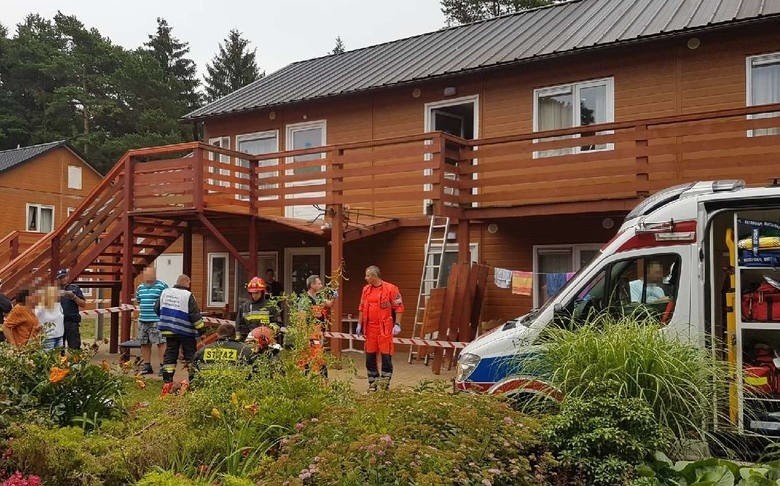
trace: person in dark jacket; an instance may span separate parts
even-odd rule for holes
[[[267,326],[272,328],[277,335],[277,342],[281,341],[279,335],[280,329],[280,317],[278,307],[270,300],[266,294],[266,285],[263,279],[254,276],[247,285],[247,289],[250,295],[250,300],[244,303],[239,307],[236,318],[237,333],[236,340],[245,341],[251,330],[259,326]]]
[[[219,326],[217,330],[218,339],[217,341],[202,348],[195,353],[193,360],[193,366],[198,370],[207,368],[214,365],[246,365],[251,364],[254,359],[254,352],[252,348],[244,343],[234,340],[236,333],[234,324],[225,323]]]
[[[159,329],[166,338],[166,349],[163,359],[163,379],[166,384],[172,384],[180,351],[188,365],[192,363],[196,350],[196,338],[204,332],[204,325],[200,311],[196,301],[190,290],[191,279],[186,275],[179,275],[174,287],[163,290],[158,301],[156,302],[154,312],[160,316]]]
[[[63,340],[65,345],[71,349],[81,349],[80,323],[81,321],[80,309],[86,305],[86,301],[83,293],[79,286],[68,282],[69,269],[64,268],[57,271],[56,278],[62,290],[62,295],[60,301],[63,310],[64,318],[64,331]]]

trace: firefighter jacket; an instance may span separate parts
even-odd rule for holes
[[[164,289],[155,305],[155,312],[161,317],[157,328],[164,334],[174,334],[189,337],[197,337],[204,328],[202,317],[194,297],[188,289],[178,286]]]
[[[236,326],[237,332],[243,336],[247,335],[251,330],[259,326],[268,326],[278,332],[279,326],[279,311],[275,304],[271,302],[269,298],[265,295],[257,301],[250,300],[244,303],[239,307],[236,318]]]
[[[202,348],[194,354],[193,362],[196,368],[203,369],[217,364],[236,365],[244,365],[251,364],[254,359],[254,353],[251,347],[234,340],[222,338],[216,342]]]

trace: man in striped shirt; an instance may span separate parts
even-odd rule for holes
[[[151,363],[151,355],[152,343],[157,345],[160,364],[160,372],[162,376],[162,365],[166,342],[166,338],[160,332],[158,328],[159,316],[155,311],[155,305],[164,289],[169,286],[156,278],[156,269],[151,266],[145,269],[142,275],[143,281],[138,287],[136,293],[136,300],[140,309],[138,321],[138,335],[143,363],[141,374],[153,374]]]

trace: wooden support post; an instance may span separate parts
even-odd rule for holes
[[[203,149],[198,148],[193,151],[192,165],[193,193],[193,204],[195,209],[199,214],[205,209],[204,201],[204,164],[203,159],[206,155]]]
[[[51,245],[50,250],[51,254],[50,273],[49,277],[48,282],[54,282],[56,273],[62,264],[60,252],[60,242],[58,237],[54,236],[51,241]],[[76,274],[71,277],[76,277]]]
[[[200,221],[209,231],[227,250],[238,262],[244,269],[248,275],[253,275],[255,270],[250,268],[247,259],[242,256],[238,251],[216,227],[211,222],[204,214],[200,213],[199,212],[198,217]]]
[[[17,231],[17,234],[11,239],[10,244],[10,260],[8,261],[15,259],[19,254],[19,239],[20,235]]]
[[[257,217],[253,215],[250,217],[249,238],[248,245],[249,257],[249,261],[248,263],[250,268],[254,270],[248,274],[250,279],[254,275],[257,270]]]
[[[120,313],[110,313],[110,338],[109,351],[112,355],[118,352],[119,324]],[[111,288],[111,307],[116,307],[119,306],[120,288],[115,286]]]
[[[342,270],[343,254],[343,228],[344,224],[343,211],[343,207],[339,204],[330,207],[332,212],[331,227],[331,276],[340,278],[335,282],[343,293],[342,282],[340,276]],[[338,332],[342,331],[343,295],[334,300],[331,312],[331,330]],[[331,341],[331,351],[337,359],[341,356],[342,339],[333,338]]]
[[[344,222],[343,207],[341,203],[341,198],[344,191],[333,191],[332,197],[334,202],[329,208],[331,217],[331,277],[340,277],[336,283],[343,293],[342,282],[340,276],[343,269],[342,265],[344,258],[343,246],[344,242]],[[338,332],[342,330],[343,295],[335,300],[331,309],[331,330]],[[343,165],[342,158],[344,154],[344,149],[339,149],[335,155],[332,164],[333,172],[343,170]],[[340,358],[341,354],[342,339],[332,338],[330,347],[332,353],[336,358]],[[343,182],[343,177],[332,177],[333,182]]]
[[[192,227],[190,223],[188,223],[182,234],[183,242],[183,252],[182,256],[183,264],[183,274],[192,277],[192,259],[193,255],[192,248]]]
[[[123,232],[122,239],[122,258],[121,287],[119,293],[120,303],[129,304],[134,288],[133,245],[134,241],[133,230],[134,222],[130,214],[134,206],[134,169],[135,161],[133,157],[127,157],[125,164],[123,199],[124,209],[122,219]],[[122,312],[119,338],[122,343],[130,339],[131,321],[132,314],[128,312]]]
[[[470,241],[469,222],[466,218],[458,220],[457,232],[458,254],[458,263],[469,265],[471,261],[470,250]]]

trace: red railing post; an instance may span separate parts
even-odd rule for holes
[[[123,204],[122,225],[123,229],[122,248],[122,265],[120,295],[121,303],[129,305],[134,289],[133,246],[134,242],[133,219],[130,214],[134,207],[134,184],[135,158],[131,156],[126,158],[125,165],[123,196]],[[130,339],[131,323],[131,312],[122,312],[119,342],[124,342]],[[127,356],[123,355],[121,359],[126,360]]]
[[[326,196],[326,201],[329,201],[327,212],[331,215],[331,278],[336,279],[334,284],[338,289],[342,286],[341,275],[343,268],[344,219],[342,202],[343,190],[343,177],[339,175],[343,169],[343,161],[344,149],[338,149],[333,151],[333,160],[330,161],[332,174],[331,194]],[[331,310],[331,330],[342,332],[343,296],[334,300]],[[340,359],[342,340],[334,337],[331,341],[331,351],[336,358]]]

